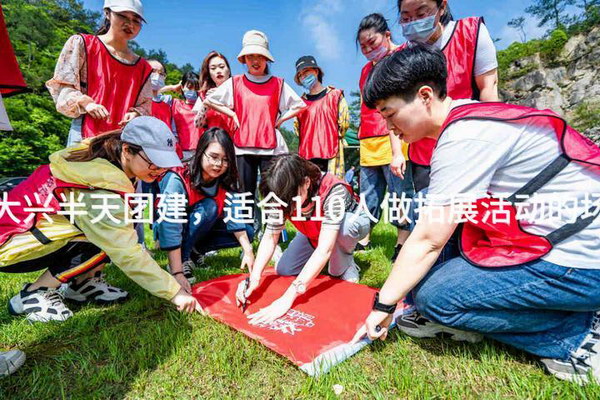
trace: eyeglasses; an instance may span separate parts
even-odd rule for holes
[[[206,157],[210,164],[217,166],[221,165],[226,166],[229,164],[229,160],[225,158],[219,158],[212,155],[208,154],[206,152],[202,154]]]
[[[140,26],[142,25],[142,19],[138,17],[139,18],[134,18],[132,19],[128,17],[121,13],[112,11],[117,16],[122,20],[126,22],[128,22],[133,25]]]
[[[145,161],[148,165],[148,168],[153,171],[157,171],[165,169],[157,166],[144,156],[142,152],[137,153],[137,155],[139,155],[141,159]]]

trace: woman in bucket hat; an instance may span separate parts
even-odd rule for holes
[[[157,264],[138,242],[133,225],[126,217],[126,198],[135,192],[132,180],[137,179],[151,183],[171,168],[182,165],[175,151],[175,139],[166,124],[154,117],[144,116],[135,119],[122,130],[109,132],[50,155],[50,165],[42,165],[27,179],[8,193],[7,200],[11,202],[10,213],[5,213],[0,219],[0,272],[21,273],[46,270],[35,282],[26,284],[9,302],[9,311],[14,315],[26,315],[29,321],[63,321],[71,317],[72,313],[63,302],[63,298],[80,303],[89,301],[105,303],[118,295],[128,295],[124,291],[107,285],[100,274],[103,267],[110,260],[135,282],[154,295],[172,301],[180,310],[191,312],[201,309],[196,300],[185,292],[174,278]],[[57,290],[61,284],[67,284],[61,292]]]
[[[56,108],[61,114],[74,119],[69,134],[68,145],[96,136],[101,133],[118,129],[137,116],[151,115],[152,95],[152,86],[150,80],[152,68],[144,59],[134,53],[129,47],[129,42],[137,37],[144,21],[143,7],[141,0],[104,0],[104,22],[96,35],[80,34],[71,36],[65,44],[57,62],[54,77],[45,83],[56,104]]]
[[[282,78],[272,76],[269,71],[269,62],[275,61],[269,49],[268,38],[263,32],[252,30],[244,34],[242,49],[238,56],[238,61],[247,66],[247,73],[230,78],[206,98],[205,105],[232,118],[236,129],[233,136],[242,191],[254,194],[256,190],[258,170],[265,171],[274,156],[288,152],[288,148],[278,128],[285,121],[295,117],[305,106],[304,102]]]
[[[322,85],[324,73],[313,56],[302,56],[296,62],[296,74],[294,79],[297,84],[303,86],[306,91],[301,97],[308,106],[297,117],[294,128],[299,138],[299,155],[319,166],[321,171],[330,173],[343,180],[345,174],[343,147],[343,138],[349,126],[349,109],[342,90],[330,86],[326,87]]]

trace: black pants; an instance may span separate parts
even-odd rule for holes
[[[241,190],[243,192],[248,192],[252,193],[252,198],[254,198],[257,186],[258,170],[260,169],[261,173],[267,170],[274,156],[243,155],[236,156],[237,165],[240,178]]]
[[[74,278],[91,270],[104,263],[110,262],[108,256],[96,246],[89,242],[74,241],[54,252],[39,258],[18,263],[0,268],[0,272],[11,273],[26,273],[48,269],[53,277],[61,282],[66,283]]]
[[[328,172],[328,165],[330,160],[328,159],[316,158],[312,158],[314,159],[310,159],[309,161],[317,165],[322,172]]]

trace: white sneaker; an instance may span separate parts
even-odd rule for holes
[[[597,312],[593,322],[590,331],[578,349],[575,350],[567,360],[543,358],[540,360],[545,366],[549,373],[550,373],[559,379],[574,382],[581,385],[587,384],[592,382],[596,383],[600,383],[600,312]]]
[[[25,353],[19,350],[12,350],[4,352],[0,352],[0,377],[4,377],[9,375],[13,373],[24,364],[26,358]]]
[[[92,302],[106,305],[121,302],[127,299],[128,295],[128,292],[110,285],[105,280],[101,272],[97,272],[94,277],[86,279],[79,283],[73,281],[67,285],[63,285],[63,295],[67,300],[79,303]]]
[[[396,324],[400,330],[410,336],[420,338],[433,338],[441,333],[445,333],[451,335],[451,339],[457,341],[466,341],[472,343],[477,343],[483,340],[483,336],[479,333],[464,331],[445,326],[431,321],[420,314],[419,312],[415,311],[415,312],[399,316],[396,320]]]
[[[28,291],[30,284],[25,284],[20,292],[9,301],[8,307],[10,315],[16,315],[27,314],[26,317],[29,321],[36,322],[64,321],[71,317],[73,314],[66,306],[63,301],[63,295],[56,289],[51,289],[44,287],[32,291]]]
[[[359,276],[360,269],[356,263],[352,261],[352,263],[340,277],[338,278],[352,283],[358,283],[360,279],[360,274]]]

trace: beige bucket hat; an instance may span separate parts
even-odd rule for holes
[[[244,63],[244,56],[251,54],[257,54],[261,55],[265,57],[272,62],[276,62],[273,57],[269,50],[269,42],[267,36],[262,32],[255,30],[250,30],[245,33],[243,37],[242,45],[242,49],[238,55],[238,60],[240,63]]]

